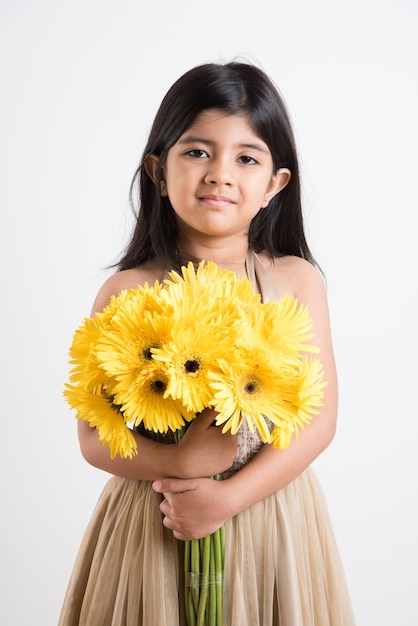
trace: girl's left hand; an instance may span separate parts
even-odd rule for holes
[[[204,537],[216,531],[229,517],[225,509],[224,493],[227,481],[218,481],[208,478],[184,479],[168,478],[154,481],[153,486],[154,491],[164,494],[164,499],[160,505],[160,509],[164,516],[163,525],[172,530],[175,537],[180,540],[191,540]]]

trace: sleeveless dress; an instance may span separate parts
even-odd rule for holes
[[[308,468],[288,485],[230,519],[225,525],[224,626],[355,626],[354,618],[344,573],[323,494],[312,470]],[[187,626],[183,606],[183,543],[174,538],[171,531],[164,527],[159,506],[162,496],[153,491],[151,482],[112,477],[104,487],[82,542],[67,589],[58,626]],[[262,445],[256,432],[250,433],[245,421],[237,436],[237,453],[233,465],[223,478],[238,470],[255,455]],[[279,299],[256,255],[250,252],[247,258],[247,273],[264,301]]]

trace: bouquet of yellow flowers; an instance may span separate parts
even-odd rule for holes
[[[173,431],[178,437],[190,421],[206,408],[211,407],[217,412],[216,422],[223,430],[237,433],[245,419],[253,432],[256,427],[262,441],[284,449],[317,411],[322,402],[324,383],[321,361],[305,354],[319,351],[310,343],[312,325],[307,308],[298,304],[295,298],[285,296],[278,302],[261,303],[248,278],[241,278],[211,262],[201,262],[197,268],[191,263],[181,268],[181,273],[172,271],[166,280],[124,291],[112,298],[106,308],[92,318],[86,318],[75,333],[70,351],[71,373],[64,395],[79,417],[97,429],[100,440],[109,447],[111,456],[131,457],[138,452],[131,429],[141,424],[146,430],[163,433]],[[185,595],[189,625],[222,624],[223,527],[210,537],[185,543],[186,576],[191,582]]]

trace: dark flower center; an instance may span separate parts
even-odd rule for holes
[[[194,360],[187,360],[184,365],[184,370],[185,368],[186,373],[193,373],[197,372],[200,368],[200,364],[198,360],[192,359]]]
[[[158,395],[162,395],[165,391],[167,387],[167,384],[163,381],[158,379],[151,382],[151,389],[154,393]]]
[[[258,388],[258,384],[256,380],[252,380],[247,382],[244,387],[245,392],[249,394],[253,394],[257,392]]]
[[[142,355],[145,360],[151,361],[153,357],[152,356],[151,347],[153,347],[154,346],[149,346],[142,351]]]

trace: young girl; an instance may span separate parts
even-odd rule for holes
[[[105,486],[80,549],[59,620],[59,626],[185,626],[181,557],[184,540],[206,536],[225,524],[224,626],[352,626],[354,621],[344,575],[322,493],[309,465],[334,439],[337,408],[337,384],[325,287],[305,238],[301,208],[298,164],[292,131],[284,103],[270,79],[256,66],[238,63],[200,65],[185,74],[170,88],[158,111],[142,159],[132,182],[131,197],[139,186],[139,210],[135,231],[114,275],[105,282],[96,299],[91,314],[103,310],[112,295],[146,282],[162,281],[167,272],[191,261],[203,259],[250,278],[265,302],[289,294],[309,308],[327,384],[323,409],[285,451],[262,443],[256,431],[252,434],[245,424],[234,437],[213,426],[214,412],[208,409],[193,422],[179,445],[172,438],[137,429],[138,454],[132,459],[111,458],[108,448],[99,441],[96,430],[83,420],[77,420],[82,454],[89,463],[114,475]],[[221,472],[223,480],[215,481],[209,477]]]

